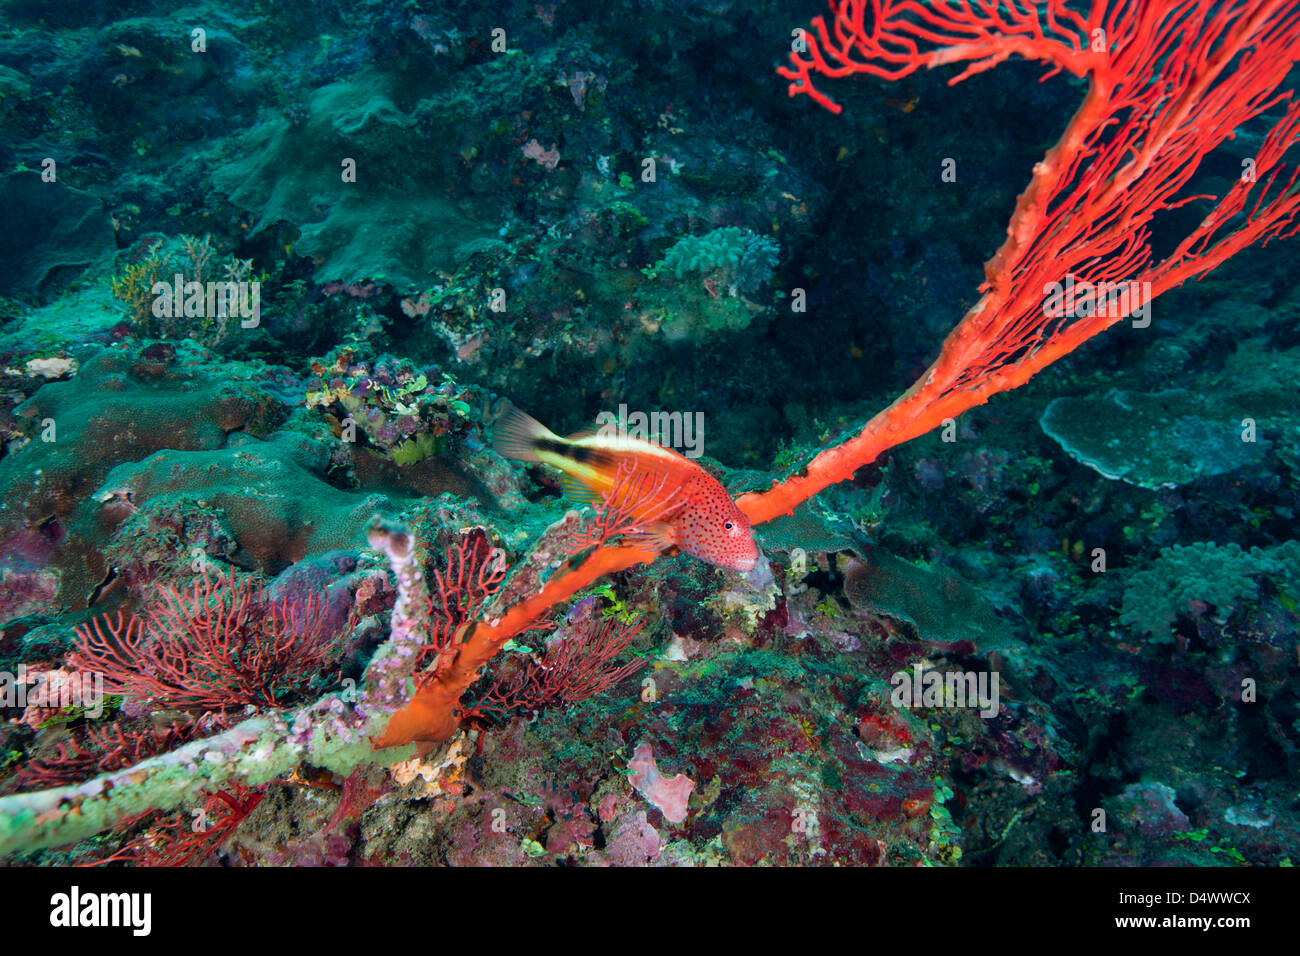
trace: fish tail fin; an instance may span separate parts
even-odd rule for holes
[[[524,462],[539,462],[539,443],[556,440],[556,436],[542,424],[510,403],[505,412],[497,418],[494,428],[493,449],[503,457]]]

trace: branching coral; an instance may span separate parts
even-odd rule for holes
[[[251,276],[252,262],[229,256],[218,264],[210,235],[200,239],[185,234],[175,241],[160,238],[151,242],[112,279],[111,288],[115,297],[125,305],[139,334],[164,338],[190,338],[212,347],[221,343],[230,331],[231,318],[221,308],[210,314],[190,316],[184,303],[167,301],[160,303],[167,308],[155,311],[161,297],[168,298],[178,293],[172,288],[179,274],[183,283],[205,283],[212,279],[227,286],[226,295]],[[160,293],[155,288],[161,282],[169,291]]]
[[[268,600],[260,583],[251,578],[237,580],[232,570],[230,578],[199,576],[188,591],[164,585],[158,589],[158,600],[145,615],[127,618],[119,611],[115,621],[98,620],[78,629],[79,642],[71,660],[79,671],[103,673],[105,689],[156,706],[228,711],[249,706],[278,706],[286,695],[304,693],[332,658],[333,646],[326,629],[325,601],[313,595],[303,603]]]
[[[82,780],[97,773],[107,773],[142,761],[147,758],[173,749],[190,740],[203,736],[224,725],[226,721],[218,714],[208,714],[196,719],[173,720],[167,727],[147,726],[143,728],[129,727],[118,721],[102,729],[88,724],[81,739],[74,738],[57,744],[53,755],[30,760],[18,769],[16,777],[24,788],[60,786]]]
[[[785,512],[894,446],[918,436],[1016,386],[1164,292],[1205,274],[1249,245],[1295,234],[1300,204],[1296,173],[1284,171],[1283,160],[1300,135],[1300,104],[1277,92],[1300,53],[1300,9],[1288,0],[1270,0],[1225,6],[1205,0],[1168,5],[1127,0],[1093,0],[1085,14],[1060,0],[1004,11],[996,5],[943,0],[924,6],[908,0],[835,0],[831,27],[815,19],[806,54],[796,52],[781,73],[793,81],[790,90],[839,111],[815,85],[815,78],[866,74],[893,80],[926,68],[967,61],[971,64],[952,84],[1017,54],[1089,80],[1088,94],[1057,143],[1038,164],[1013,213],[1004,244],[986,264],[982,296],[945,340],[937,360],[896,402],[870,420],[859,435],[818,455],[798,474],[759,495],[746,495],[739,503],[755,524]],[[1149,241],[1151,223],[1159,213],[1212,197],[1181,195],[1202,161],[1244,123],[1280,106],[1284,107],[1249,168],[1166,258],[1155,262]],[[1075,283],[1133,283],[1139,294],[1110,308],[1067,310],[1048,308],[1044,289],[1072,277]]]
[[[525,663],[513,667],[509,673],[497,678],[479,700],[464,712],[464,718],[505,715],[518,710],[533,710],[556,703],[573,703],[591,698],[607,690],[643,668],[649,660],[639,657],[620,665],[615,661],[642,629],[642,623],[626,625],[611,617],[601,621],[589,619],[558,632],[547,639],[544,654],[530,656]]]
[[[199,862],[209,857],[229,838],[236,828],[261,802],[266,793],[237,785],[227,790],[219,790],[207,796],[201,808],[193,816],[183,812],[166,819],[159,819],[115,853],[95,862],[99,865],[122,863],[138,866],[184,866]]]
[[[498,589],[506,573],[504,552],[493,548],[482,529],[472,529],[458,543],[447,548],[443,571],[435,570],[433,576],[433,590],[429,599],[428,616],[429,643],[422,649],[420,663],[432,658],[431,666],[417,675],[417,682],[423,684],[437,679],[440,672],[448,667],[468,626],[477,619],[480,608]]]

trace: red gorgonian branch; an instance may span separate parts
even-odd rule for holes
[[[447,546],[442,570],[435,569],[431,575],[428,604],[429,643],[423,648],[417,667],[432,660],[432,665],[417,674],[417,682],[422,683],[432,680],[447,667],[469,624],[477,620],[480,609],[499,589],[507,571],[504,550],[492,546],[483,528],[472,528],[456,544]]]
[[[819,17],[805,34],[807,52],[795,52],[780,73],[791,80],[790,95],[806,94],[833,111],[840,110],[816,86],[820,79],[862,74],[894,80],[921,69],[967,61],[970,65],[951,84],[1017,55],[1089,80],[1087,93],[1059,139],[1037,165],[1011,216],[1005,242],[986,263],[982,296],[945,340],[936,361],[900,398],[869,421],[860,434],[816,456],[800,473],[762,493],[744,495],[737,503],[754,524],[772,519],[877,458],[885,450],[931,430],[1003,391],[1019,387],[1047,366],[1167,291],[1207,273],[1247,246],[1293,235],[1300,226],[1297,169],[1284,170],[1284,159],[1300,138],[1300,105],[1281,86],[1300,55],[1300,5],[1293,0],[1014,0],[832,0],[830,23]],[[1203,161],[1248,121],[1278,114],[1254,157],[1190,233],[1164,258],[1156,259],[1150,243],[1152,222],[1163,212],[1216,197],[1191,194],[1187,187]],[[1047,290],[1068,283],[1111,291],[1103,307],[1072,310],[1054,307]]]
[[[260,803],[265,795],[265,791],[238,785],[209,794],[201,807],[189,814],[182,811],[170,818],[158,820],[112,855],[83,865],[104,865],[122,863],[135,866],[174,867],[206,863]]]
[[[236,579],[233,570],[228,578],[199,575],[190,589],[159,586],[156,601],[141,615],[98,619],[77,629],[78,641],[68,660],[78,671],[103,673],[104,690],[156,706],[225,711],[245,707],[278,707],[285,696],[305,694],[326,669],[334,664],[335,647],[327,630],[325,597],[310,595],[305,601],[268,599],[259,579]]]
[[[74,737],[56,744],[53,756],[34,758],[17,769],[15,776],[22,787],[34,789],[61,786],[132,765],[152,756],[169,751],[186,742],[222,729],[227,723],[220,714],[205,714],[196,719],[188,717],[171,721],[166,727],[146,726],[142,728],[126,726],[117,721],[101,729],[88,722],[81,738]]]
[[[506,672],[496,679],[475,705],[465,710],[464,717],[501,717],[520,710],[529,711],[559,703],[571,704],[600,694],[642,669],[649,661],[642,656],[619,665],[616,660],[643,628],[641,621],[626,625],[613,617],[598,621],[589,617],[547,637],[545,651],[505,664]]]

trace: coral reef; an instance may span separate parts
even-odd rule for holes
[[[6,863],[70,865],[949,866],[1286,866],[1300,858],[1300,670],[1300,426],[1295,154],[1300,108],[1284,94],[1300,47],[1300,14],[1277,0],[1143,4],[832,1],[827,21],[781,3],[407,3],[232,1],[175,13],[152,1],[43,6],[22,0],[0,12],[0,152],[9,221],[0,262],[0,855]],[[729,571],[665,546],[680,516],[663,476],[586,500],[545,461],[511,462],[492,449],[510,401],[575,439],[588,464],[641,446],[590,427],[637,413],[702,424],[691,461],[736,501],[762,553],[752,572]],[[1126,306],[1053,311],[1052,286],[1136,282]],[[1095,50],[1089,6],[1115,42]]]

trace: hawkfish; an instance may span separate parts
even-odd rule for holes
[[[565,496],[576,503],[621,505],[630,510],[634,521],[639,518],[633,536],[637,543],[658,551],[675,547],[709,564],[736,571],[751,572],[758,562],[759,552],[750,524],[721,483],[699,465],[679,453],[646,440],[620,435],[585,433],[566,438],[558,436],[529,415],[512,406],[496,421],[493,446],[500,455],[523,462],[550,464],[561,471]],[[650,490],[649,495],[629,489]]]

